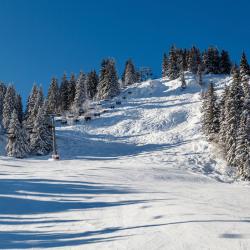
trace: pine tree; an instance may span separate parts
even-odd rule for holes
[[[48,122],[49,118],[47,114],[46,113],[46,103],[43,104],[43,105],[39,107],[38,113],[35,120],[30,140],[31,147],[31,151],[33,154],[40,155],[45,155],[49,153],[52,149],[52,132],[49,126]]]
[[[209,61],[208,54],[207,50],[205,50],[202,55],[202,66],[203,66],[202,70],[205,74],[209,73]]]
[[[85,81],[86,77],[84,73],[82,72],[80,72],[79,76],[76,83],[76,89],[74,101],[74,105],[73,103],[74,108],[76,111],[80,109],[78,108],[81,108],[86,99],[86,85],[85,87],[86,82]]]
[[[99,80],[98,75],[97,75],[95,70],[91,71],[87,76],[86,83],[87,81],[87,86],[88,94],[89,98],[93,99],[97,92],[97,88]]]
[[[220,73],[220,58],[218,49],[211,47],[209,47],[207,53],[207,63],[206,68],[207,73],[217,74]]]
[[[250,138],[249,134],[250,130],[250,112],[246,113],[242,113],[241,120],[237,135],[236,142],[235,162],[237,166],[240,175],[249,180],[250,178]]]
[[[179,72],[178,68],[177,57],[176,48],[173,46],[172,46],[169,53],[169,67],[168,71],[169,77],[172,81],[173,80],[177,78],[178,78]]]
[[[168,74],[168,58],[166,54],[166,53],[163,54],[162,69],[162,76],[163,78],[167,76]]]
[[[228,96],[229,91],[229,87],[226,86],[222,94],[219,106],[220,108],[220,113],[219,122],[220,126],[219,135],[219,141],[221,144],[221,145],[225,146],[225,141],[227,130],[226,132],[227,126],[225,125],[227,125],[226,121],[225,112],[226,107],[225,107]]]
[[[71,108],[74,102],[75,97],[76,85],[75,75],[72,72],[71,76],[68,86],[68,99],[69,109]]]
[[[3,113],[3,109],[4,99],[7,88],[3,83],[0,83],[0,133],[2,132],[3,124],[2,125]]]
[[[36,84],[34,84],[31,91],[30,95],[29,95],[26,107],[25,116],[26,121],[31,114],[34,108],[37,97],[38,92],[38,88]]]
[[[15,108],[18,115],[19,122],[22,123],[23,119],[23,110],[22,99],[20,94],[18,94],[16,95]]]
[[[97,89],[98,89],[96,98],[99,100],[108,99],[115,97],[119,92],[119,85],[117,73],[115,67],[115,63],[112,59],[108,59],[103,61],[101,67],[100,75],[100,79],[99,84]]]
[[[24,158],[22,157],[26,156],[29,151],[29,147],[27,142],[25,132],[21,126],[18,117],[16,110],[14,109],[12,113],[11,118],[9,125],[8,132],[8,142],[6,147],[7,155],[11,157],[20,158]]]
[[[220,64],[219,69],[220,67],[220,73],[223,74],[230,74],[231,68],[232,66],[228,52],[224,50],[222,50],[221,53],[220,60]]]
[[[217,101],[217,96],[215,92],[213,83],[211,82],[208,87],[207,94],[206,92],[205,97],[202,106],[203,117],[202,118],[203,130],[210,140],[214,140],[216,135],[219,131],[219,109]]]
[[[239,73],[237,69],[235,69],[233,77],[233,82],[231,83],[225,104],[225,138],[225,144],[226,158],[230,165],[235,165],[235,160],[236,140],[237,132],[239,125],[240,117],[242,113],[243,104],[242,99],[243,95],[243,91],[241,86],[240,81]]]
[[[194,74],[196,74],[198,70],[198,67],[201,63],[200,50],[193,46],[190,51],[189,53],[188,60],[188,70]]]
[[[245,96],[249,96],[250,92],[249,87],[250,89],[250,68],[247,59],[246,54],[243,52],[241,59],[240,66],[240,75],[243,89],[244,93]]]
[[[136,82],[137,78],[135,67],[131,59],[130,59],[126,62],[125,71],[124,69],[123,79],[124,77],[123,85],[126,86],[133,84]]]
[[[35,120],[36,119],[39,108],[43,105],[44,99],[43,91],[41,86],[40,85],[39,90],[37,87],[36,93],[33,97],[32,102],[32,106],[30,105],[28,114],[29,114],[26,118],[24,125],[25,125],[26,129],[31,130],[33,127]]]
[[[63,112],[68,110],[69,108],[69,96],[68,98],[69,92],[69,82],[68,82],[66,73],[64,73],[60,87],[60,91],[59,89],[60,95],[60,110]]]
[[[60,95],[59,94],[59,90],[57,82],[57,79],[53,77],[48,91],[48,98],[47,96],[48,102],[48,112],[51,114],[56,114],[58,112],[59,108],[59,99]]]
[[[198,80],[197,81],[199,86],[203,86],[202,71],[202,66],[203,65],[199,64],[197,72],[197,76]]]
[[[5,129],[8,129],[11,118],[12,113],[14,110],[16,106],[16,92],[13,85],[9,85],[6,91],[5,98],[4,96],[3,111],[3,125]]]

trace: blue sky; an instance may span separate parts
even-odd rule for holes
[[[88,71],[94,68],[98,70],[102,57],[112,57],[116,59],[119,73],[121,74],[126,58],[132,58],[137,66],[151,66],[156,76],[160,74],[161,61],[163,52],[168,50],[171,44],[176,44],[177,47],[189,47],[193,45],[203,48],[212,45],[227,49],[230,53],[233,60],[238,61],[243,48],[250,56],[250,20],[249,16],[250,2],[241,0],[235,1],[228,0],[192,1],[177,0],[173,1],[155,0],[127,0],[121,1],[112,0],[0,0],[0,79],[6,82],[13,82],[21,94],[26,98],[34,82],[41,83],[46,91],[52,76],[61,77],[65,70],[68,74],[81,70]]]

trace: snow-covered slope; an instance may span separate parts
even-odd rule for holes
[[[187,75],[188,88],[183,91],[179,89],[179,80],[171,81],[164,79],[150,81],[132,86],[124,91],[117,100],[121,100],[122,104],[88,123],[83,121],[78,125],[58,127],[57,132],[59,149],[62,161],[46,161],[47,157],[35,159],[14,160],[4,157],[0,158],[0,249],[37,249],[52,248],[75,249],[130,249],[134,250],[175,249],[198,249],[226,249],[230,250],[250,248],[250,216],[249,211],[250,201],[249,194],[250,188],[247,183],[234,183],[219,152],[206,142],[200,130],[200,90],[192,75]],[[231,79],[221,76],[206,76],[205,81],[213,80],[219,89]],[[112,103],[106,102],[107,109]]]
[[[161,162],[165,160],[171,161],[174,168],[184,168],[196,172],[200,172],[220,179],[224,179],[226,173],[225,164],[219,154],[215,155],[213,147],[209,146],[201,132],[200,114],[201,96],[202,89],[197,84],[195,77],[191,74],[186,74],[187,89],[181,90],[179,80],[170,81],[166,79],[152,80],[134,85],[125,90],[116,100],[122,101],[122,105],[116,105],[115,109],[88,123],[83,121],[80,125],[74,126],[70,126],[58,128],[61,152],[64,159],[74,159],[75,157],[85,159],[90,157],[95,158],[101,157],[105,158],[114,157],[141,156],[145,159],[145,155],[148,155],[150,161],[157,161]],[[217,76],[205,76],[205,83],[212,81],[216,84],[217,88],[222,88],[230,79],[229,77]],[[105,107],[109,108],[115,101],[105,103]],[[70,147],[65,147],[65,144],[70,145]]]

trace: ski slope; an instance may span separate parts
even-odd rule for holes
[[[65,249],[131,249],[135,250],[174,249],[221,249],[250,249],[250,211],[249,184],[235,181],[233,171],[226,165],[221,151],[213,145],[209,145],[202,134],[200,120],[201,90],[193,76],[187,73],[186,78],[188,87],[181,91],[179,80],[170,81],[163,79],[149,81],[134,85],[124,90],[116,100],[121,100],[122,105],[116,105],[115,109],[108,108],[116,102],[105,102],[103,107],[109,111],[89,122],[81,121],[78,125],[57,126],[58,147],[61,157],[61,161],[48,161],[48,157],[18,160],[14,160],[3,156],[0,160],[1,171],[0,176],[0,249],[42,249],[46,248]],[[231,80],[227,76],[205,76],[205,82],[213,81],[219,90]]]

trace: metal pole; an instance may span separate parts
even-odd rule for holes
[[[55,133],[55,127],[54,116],[52,116],[52,132],[53,146],[53,155],[56,156],[57,154],[56,138]]]

